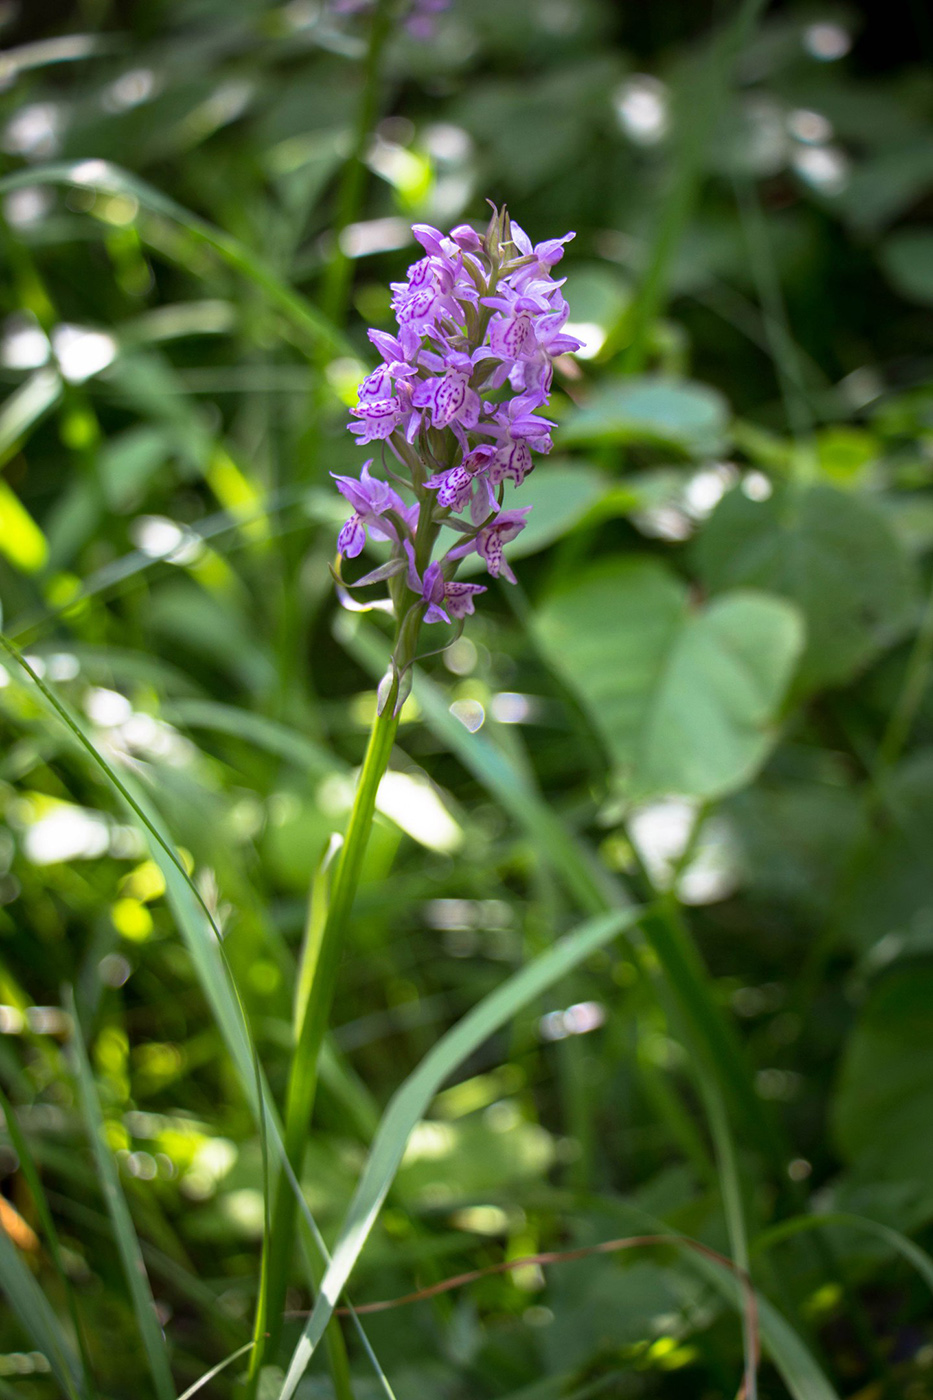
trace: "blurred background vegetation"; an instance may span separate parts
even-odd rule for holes
[[[562,270],[583,353],[558,376],[556,452],[524,486],[532,523],[514,547],[519,587],[493,587],[461,641],[430,660],[406,710],[346,954],[303,1186],[326,1237],[334,1238],[388,1097],[452,1023],[588,913],[631,897],[663,900],[648,936],[609,944],[470,1055],[420,1123],[351,1284],[355,1300],[389,1297],[501,1259],[654,1230],[677,1230],[749,1264],[770,1312],[759,1393],[815,1399],[933,1396],[933,1171],[933,598],[933,21],[923,3],[622,4],[607,0],[454,0],[428,40],[364,14],[335,16],[318,0],[85,0],[84,4],[1,3],[0,597],[9,650],[0,678],[0,1084],[12,1104],[0,1142],[1,1278],[12,1303],[0,1320],[0,1394],[42,1399],[61,1390],[44,1335],[76,1345],[71,1288],[100,1395],[151,1395],[144,1330],[122,1266],[139,1240],[178,1393],[251,1336],[264,1216],[263,1149],[232,1043],[223,969],[146,827],[113,788],[116,773],[174,844],[218,925],[272,1096],[281,1104],[291,1047],[296,965],[312,876],[347,811],[386,652],[384,617],[341,610],[328,571],[343,511],[326,474],[362,463],[344,423],[371,352],[364,328],[391,324],[388,285],[416,255],[409,224],[484,221],[486,198],[505,203],[535,240],[577,230]],[[399,1397],[728,1397],[738,1388],[743,1347],[734,1289],[681,1253],[658,1248],[502,1276],[365,1322],[376,1357]],[[378,1393],[371,1361],[348,1331],[355,1394]],[[210,1383],[209,1394],[241,1394],[243,1359]],[[288,1308],[307,1309],[311,1290],[297,1254]],[[315,1360],[300,1394],[331,1395],[329,1371]],[[697,1054],[691,1005],[721,1055]],[[53,695],[104,761],[80,748]],[[283,1371],[268,1366],[259,1392],[273,1400]],[[93,1150],[97,1112],[112,1155]],[[94,1073],[81,1075],[79,1023]]]

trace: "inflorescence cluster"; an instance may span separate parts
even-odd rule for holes
[[[573,233],[535,245],[505,211],[495,210],[484,237],[465,224],[445,235],[426,224],[412,228],[426,255],[409,268],[406,282],[391,285],[398,332],[368,331],[383,361],[362,383],[351,429],[361,444],[382,441],[403,473],[386,465],[387,475],[415,499],[409,503],[390,483],[373,476],[369,459],[358,478],[334,476],[353,512],[337,538],[340,556],[357,557],[367,537],[392,543],[392,558],[353,586],[388,580],[399,628],[391,675],[400,705],[421,622],[462,622],[486,587],[454,578],[461,559],[478,553],[491,576],[516,581],[502,550],[524,527],[530,507],[503,509],[505,481],[520,486],[533,467],[532,452],[549,453],[553,423],[539,413],[548,403],[555,357],[580,348],[580,342],[564,332],[569,308],[552,273]],[[442,525],[461,536],[439,559],[432,558]]]

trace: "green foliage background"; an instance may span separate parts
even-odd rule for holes
[[[491,588],[462,640],[425,663],[404,714],[344,958],[302,1189],[316,1223],[350,1268],[353,1300],[389,1298],[504,1259],[642,1233],[687,1235],[749,1268],[761,1300],[761,1397],[933,1396],[933,874],[933,493],[933,27],[920,5],[618,5],[609,0],[456,0],[425,43],[392,19],[384,49],[367,57],[368,17],[333,18],[317,0],[88,0],[72,7],[1,5],[0,590],[6,651],[0,683],[0,1078],[7,1132],[0,1134],[0,1395],[176,1396],[240,1347],[204,1394],[243,1394],[304,928],[320,914],[329,841],[345,820],[388,647],[385,616],[341,610],[328,568],[343,511],[327,476],[362,465],[345,420],[370,354],[364,327],[390,325],[389,285],[415,256],[409,224],[483,221],[486,197],[505,203],[535,240],[577,230],[561,270],[586,351],[557,375],[555,452],[521,489],[532,522],[512,549],[520,584]],[[734,1396],[743,1371],[742,1297],[728,1271],[689,1250],[656,1247],[487,1278],[457,1292],[363,1320],[372,1356],[347,1323],[299,1382],[300,1395],[455,1399]],[[321,1269],[305,1222],[290,1272],[289,1313],[307,1312]],[[355,1212],[386,1199],[357,1262],[340,1230],[375,1139]],[[294,1315],[257,1381],[262,1400],[278,1396],[302,1324]]]

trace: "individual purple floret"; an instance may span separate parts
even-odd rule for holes
[[[568,306],[552,273],[573,233],[535,245],[504,211],[495,211],[484,236],[463,224],[447,235],[428,225],[415,225],[412,232],[424,251],[403,281],[391,285],[398,333],[372,330],[368,333],[383,362],[362,381],[350,428],[361,444],[379,440],[393,459],[391,475],[414,495],[414,504],[407,507],[395,489],[371,476],[368,462],[359,481],[338,476],[338,487],[354,509],[337,542],[340,554],[355,558],[362,550],[367,536],[392,543],[392,557],[365,581],[387,580],[399,627],[393,665],[399,679],[410,669],[419,622],[459,621],[472,612],[483,586],[456,582],[454,575],[461,559],[476,554],[492,577],[516,582],[503,548],[523,530],[530,507],[504,508],[506,484],[519,488],[534,466],[534,454],[550,452],[553,421],[542,414],[549,400],[555,359],[581,346],[566,330]],[[459,536],[435,559],[437,543],[451,529]]]
[[[474,596],[487,590],[485,586],[446,579],[439,564],[435,562],[430,563],[425,570],[423,578],[417,573],[413,546],[406,540],[405,546],[409,561],[406,579],[411,591],[421,596],[426,606],[424,621],[429,624],[440,621],[450,623],[452,617],[461,620],[467,615],[474,613]]]
[[[331,473],[341,494],[348,500],[353,508],[353,513],[342,528],[338,537],[338,552],[351,558],[357,557],[364,548],[367,530],[372,538],[382,541],[399,541],[398,529],[391,519],[384,519],[387,512],[394,512],[403,525],[413,529],[418,523],[419,504],[407,508],[400,495],[385,483],[371,476],[369,469],[372,464],[371,458],[364,466],[359,480]]]
[[[449,551],[447,559],[458,559],[474,551],[482,558],[490,575],[494,577],[504,576],[511,584],[517,581],[504,556],[503,546],[516,537],[525,526],[531,507],[527,506],[516,510],[501,511],[493,521],[483,527],[472,540]]]
[[[436,16],[448,8],[451,0],[408,0],[407,13],[403,10],[404,23],[410,34],[417,39],[426,40],[433,36]],[[330,0],[330,11],[336,15],[351,15],[366,12],[375,8],[376,0]]]

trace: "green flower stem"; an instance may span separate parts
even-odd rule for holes
[[[307,989],[306,1003],[297,1007],[296,1041],[287,1088],[284,1133],[286,1156],[299,1178],[308,1141],[318,1076],[318,1062],[330,1012],[340,960],[374,816],[377,790],[387,767],[399,720],[393,713],[397,680],[386,706],[374,722],[359,779],[345,840],[338,856],[326,917],[308,940],[298,985]],[[257,1343],[251,1359],[250,1376],[257,1379],[264,1353],[273,1357],[280,1337],[286,1290],[295,1239],[296,1201],[283,1176],[277,1190],[269,1250],[268,1289],[257,1316]]]

